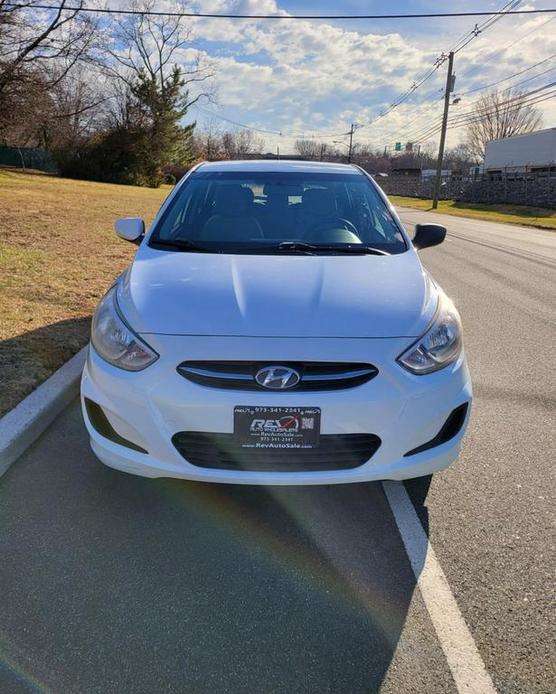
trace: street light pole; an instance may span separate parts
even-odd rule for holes
[[[352,122],[349,134],[350,136],[349,142],[348,159],[348,163],[351,163],[352,152],[353,146],[353,141],[354,125]]]
[[[432,208],[436,209],[438,205],[438,200],[440,191],[442,168],[444,151],[446,136],[448,115],[450,100],[450,95],[453,90],[454,86],[453,67],[454,53],[450,51],[448,58],[448,67],[446,85],[444,100],[444,109],[438,156],[434,193],[432,203]]]

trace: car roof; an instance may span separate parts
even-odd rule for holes
[[[349,164],[344,164],[314,161],[286,160],[234,160],[230,161],[203,162],[197,170],[204,172],[282,172],[315,173],[356,174],[361,173],[359,168]]]

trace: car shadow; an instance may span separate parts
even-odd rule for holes
[[[101,465],[91,453],[76,402],[0,481],[0,542],[8,559],[1,570],[0,635],[4,636],[0,659],[21,669],[23,679],[42,682],[55,691],[133,691],[242,692],[362,693],[405,690],[394,678],[410,671],[423,692],[436,689],[439,675],[431,665],[437,644],[427,631],[425,609],[414,597],[416,581],[380,483],[306,487],[270,487],[215,485],[164,479],[150,480],[121,473]],[[424,485],[410,492],[421,518],[426,518]],[[411,625],[406,624],[411,604]]]
[[[83,347],[89,339],[91,316],[81,318],[69,319],[43,326],[0,341],[0,382],[2,386],[0,393],[0,417],[13,407]]]
[[[432,474],[431,475],[408,480],[404,482],[405,488],[413,504],[415,511],[428,538],[429,535],[429,515],[426,503],[427,498],[433,478]]]

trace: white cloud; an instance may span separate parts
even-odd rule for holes
[[[248,21],[217,19],[190,20],[198,46],[215,67],[218,105],[215,112],[260,128],[307,134],[346,132],[351,122],[368,124],[398,95],[408,89],[416,77],[429,69],[438,55],[474,25],[474,18],[450,20],[451,32],[446,32],[446,22],[441,32],[432,20],[426,25],[430,35],[424,37],[422,24],[414,34],[400,33],[395,23],[363,23],[355,29],[332,23],[296,20]],[[549,23],[550,16],[503,18],[456,55],[457,92],[496,81],[556,53],[556,20]],[[441,112],[445,69],[444,65],[411,98],[383,118],[359,131],[358,138],[380,147],[422,132]],[[190,0],[188,7],[201,12],[284,13],[275,0]],[[291,150],[296,136],[264,136],[268,149],[281,145],[282,151]],[[547,101],[540,105],[547,127],[556,121],[556,103]],[[533,88],[554,80],[555,71],[523,86]],[[449,132],[448,145],[456,144],[464,135],[462,129]],[[475,95],[463,98],[458,110],[469,110]],[[524,74],[523,80],[551,66],[547,62],[543,67]],[[161,0],[156,7],[175,6],[175,0]],[[191,115],[202,122],[204,116],[192,110]]]

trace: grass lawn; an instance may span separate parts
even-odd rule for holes
[[[449,201],[439,201],[437,212],[457,216],[524,225],[556,230],[556,210],[543,208],[504,204],[489,205],[478,203],[468,203]],[[390,195],[388,196],[394,206],[411,207],[424,210],[431,210],[431,200]]]
[[[88,341],[90,318],[93,309],[116,275],[128,265],[136,247],[118,239],[111,224],[120,216],[140,216],[150,223],[170,188],[152,189],[77,181],[41,174],[0,169],[0,416],[16,404],[84,345]]]

